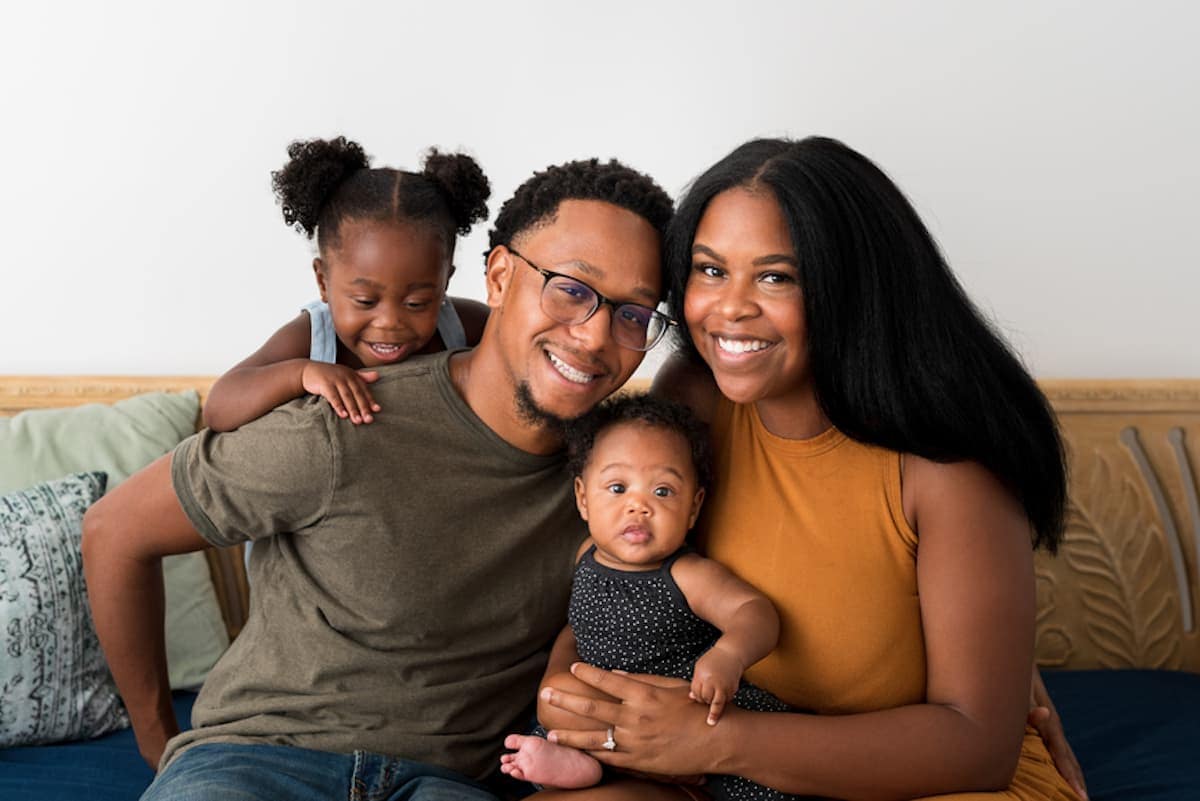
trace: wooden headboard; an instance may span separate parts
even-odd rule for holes
[[[1200,599],[1200,502],[1196,468],[1200,450],[1200,380],[1046,381],[1040,383],[1056,410],[1069,451],[1069,512],[1064,541],[1056,560],[1039,553],[1036,563],[1038,592],[1037,656],[1043,666],[1081,669],[1135,667],[1182,669],[1200,673],[1200,634],[1197,630]]]
[[[1134,667],[1182,669],[1200,673],[1200,502],[1196,470],[1200,449],[1200,379],[1172,380],[1048,380],[1040,382],[1058,415],[1069,451],[1070,499],[1066,535],[1057,559],[1040,552],[1036,560],[1038,598],[1037,655],[1042,666],[1080,669]],[[70,406],[91,402],[112,402],[141,392],[195,389],[204,397],[214,378],[210,377],[0,376],[0,416],[30,409]],[[248,596],[240,548],[209,551],[210,568],[226,620],[234,634],[245,620]]]

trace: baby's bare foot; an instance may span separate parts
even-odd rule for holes
[[[602,767],[598,761],[581,751],[553,743],[539,737],[515,735],[507,736],[504,746],[516,752],[501,756],[501,772],[518,779],[557,789],[575,789],[593,786],[601,780]]]

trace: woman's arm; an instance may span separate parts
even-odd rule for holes
[[[160,558],[166,555],[199,550],[207,545],[187,519],[173,490],[170,475],[171,453],[141,470],[93,505],[84,516],[82,551],[88,596],[97,635],[130,716],[140,753],[151,766],[156,768],[167,741],[179,731],[171,702],[163,629],[164,599]]]
[[[573,675],[621,700],[617,703],[592,702],[590,716],[616,726],[617,752],[601,751],[605,731],[557,732],[557,741],[586,749],[606,764],[662,773],[720,772],[741,775],[786,792],[854,799],[899,799],[950,792],[998,790],[1008,785],[1018,762],[1028,701],[1034,620],[1034,590],[1029,526],[1016,502],[988,472],[973,463],[939,464],[909,457],[905,472],[905,508],[919,528],[918,581],[927,656],[927,702],[888,710],[839,716],[757,713],[731,708],[716,728],[705,725],[705,710],[687,700],[686,693],[655,687],[584,665],[574,665]],[[578,699],[556,691],[548,703],[570,710],[578,708]]]
[[[681,556],[672,566],[671,573],[693,612],[720,630],[722,634],[709,650],[696,661],[691,689],[695,699],[710,704],[708,723],[716,726],[727,703],[731,700],[746,669],[769,654],[779,639],[779,617],[774,607],[766,597],[717,562],[692,554]]]
[[[677,351],[669,356],[656,373],[651,386],[651,393],[683,404],[689,407],[702,422],[711,422],[720,396],[719,391],[709,371],[703,365],[698,365],[686,358],[682,352]]]
[[[549,688],[578,695],[583,698],[606,700],[614,700],[609,696],[583,683],[570,673],[570,666],[579,660],[575,638],[571,625],[566,625],[560,633],[553,646],[544,677],[539,687],[537,710],[539,723],[547,729],[556,728],[593,728],[603,725],[594,718],[587,716],[586,711],[572,712],[549,705],[546,700],[546,692]]]

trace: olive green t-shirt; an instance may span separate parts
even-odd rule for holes
[[[505,733],[524,730],[552,640],[564,624],[575,552],[585,536],[561,456],[539,457],[514,448],[491,431],[458,396],[449,379],[447,353],[383,369],[371,390],[382,409],[371,424],[357,426],[336,416],[322,397],[300,398],[231,433],[203,432],[181,443],[173,454],[172,480],[184,511],[205,539],[220,547],[252,538],[250,620],[203,686],[193,712],[194,727],[170,741],[162,765],[188,746],[209,742],[276,743],[340,753],[366,750],[449,768],[478,779],[494,772]]]

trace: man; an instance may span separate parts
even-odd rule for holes
[[[561,423],[585,412],[625,382],[665,323],[653,310],[661,295],[661,237],[672,211],[669,197],[649,179],[619,164],[591,160],[551,168],[529,179],[500,210],[487,259],[488,324],[476,350],[417,359],[384,371],[371,390],[383,409],[371,426],[347,425],[319,398],[299,399],[232,433],[202,432],[130,479],[90,510],[84,525],[84,557],[93,617],[145,759],[163,768],[144,798],[493,798],[478,783],[493,773],[504,732],[522,727],[545,663],[546,650],[563,622],[574,554],[584,535],[559,454]],[[246,627],[207,680],[193,713],[194,730],[180,734],[170,704],[162,636],[161,556],[252,539],[252,609]]]

